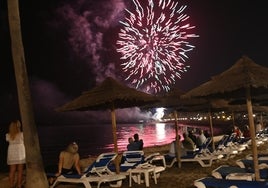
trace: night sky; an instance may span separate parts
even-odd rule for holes
[[[46,0],[38,1],[34,0],[20,0],[20,7],[22,34],[24,46],[26,64],[29,78],[36,122],[44,125],[70,122],[70,118],[75,122],[96,121],[96,112],[58,113],[53,110],[78,96],[84,91],[88,90],[108,76],[112,76],[123,82],[120,66],[120,59],[119,54],[116,50],[116,42],[120,28],[119,20],[124,20],[124,9],[132,5],[130,0]],[[189,20],[190,24],[195,26],[194,31],[199,37],[188,40],[195,48],[187,53],[188,57],[185,63],[191,67],[183,74],[181,79],[177,81],[175,86],[185,92],[209,80],[211,76],[218,74],[231,66],[242,56],[246,55],[259,65],[268,66],[267,8],[264,1],[236,0],[201,0],[177,1],[181,5],[187,5],[185,13],[190,16]],[[19,113],[17,101],[16,86],[10,47],[10,41],[7,14],[6,0],[0,0],[0,80],[1,84],[0,97],[0,126],[5,125],[13,119],[19,118]],[[138,109],[121,111],[126,119],[136,116],[141,116]],[[104,116],[109,122],[110,114]]]

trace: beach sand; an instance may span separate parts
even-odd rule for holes
[[[170,168],[166,168],[166,169],[157,180],[157,185],[150,179],[150,187],[153,188],[195,188],[193,184],[194,180],[211,175],[212,170],[216,168],[221,165],[236,165],[235,161],[244,157],[252,152],[250,148],[245,150],[241,153],[236,155],[235,157],[228,160],[224,160],[214,161],[211,167],[201,167],[198,162],[183,162],[181,168],[176,167],[176,165]],[[155,152],[167,153],[170,146],[166,145],[164,146],[157,146],[149,148],[144,149],[145,154],[148,155]],[[8,188],[8,173],[0,173],[0,188]],[[78,184],[60,184],[55,188],[82,188],[85,186]],[[268,153],[266,143],[258,147],[258,153]],[[89,159],[84,159],[80,162],[82,166],[93,161],[95,159],[93,158]],[[138,188],[146,188],[145,184],[139,184],[133,183],[131,187]],[[122,188],[128,188],[129,186],[128,178],[123,181]],[[103,188],[107,188],[110,186],[107,184],[102,184],[101,187]],[[98,187],[94,183],[91,188]]]

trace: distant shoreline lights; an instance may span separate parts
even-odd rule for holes
[[[183,13],[187,6],[182,6],[179,8],[178,3],[171,0],[160,0],[156,1],[150,0],[132,0],[134,6],[129,9],[126,9],[126,15],[125,20],[119,22],[124,26],[120,30],[117,42],[117,51],[121,55],[120,59],[122,60],[121,65],[125,80],[128,81],[137,88],[152,93],[157,93],[161,91],[170,91],[170,86],[174,85],[177,79],[181,79],[182,73],[186,72],[190,66],[185,64],[186,60],[188,57],[186,53],[193,50],[194,46],[188,43],[189,38],[200,37],[197,35],[190,32],[196,26],[191,26],[188,22],[189,16]]]

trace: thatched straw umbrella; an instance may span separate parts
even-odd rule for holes
[[[154,96],[137,90],[133,88],[128,87],[120,83],[114,79],[110,77],[108,77],[99,85],[88,91],[84,92],[78,97],[71,101],[56,109],[58,111],[78,111],[101,110],[111,110],[111,115],[113,135],[114,147],[114,151],[118,154],[117,138],[116,131],[116,122],[115,109],[122,108],[126,108],[130,107],[141,106],[152,103],[157,102],[157,98]],[[119,172],[119,166],[117,163],[117,172]]]
[[[244,98],[246,102],[249,120],[249,123],[251,135],[255,135],[255,129],[253,116],[252,103],[252,99],[256,99],[264,93],[268,93],[268,68],[257,64],[253,62],[250,58],[244,56],[238,60],[232,67],[218,75],[213,77],[211,80],[191,90],[184,95],[185,98],[198,97],[214,98],[218,98],[239,99]],[[254,168],[256,180],[260,180],[259,167],[258,168],[257,150],[256,141],[254,136],[252,136],[252,148],[254,163]]]

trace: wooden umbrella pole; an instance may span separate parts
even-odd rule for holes
[[[211,113],[211,109],[209,109],[209,117],[210,129],[212,141],[212,146],[213,152],[215,149],[214,134],[213,128],[212,117]]]
[[[111,112],[112,126],[113,137],[114,147],[114,151],[117,155],[118,153],[117,139],[116,130],[116,118],[114,104],[112,104]],[[116,172],[118,174],[120,173],[119,162],[119,158],[118,156],[115,160]]]
[[[174,110],[175,124],[175,135],[176,133],[175,137],[176,141],[175,147],[178,148],[174,151],[177,151],[177,159],[178,167],[181,168],[181,145],[178,135],[178,117],[177,112],[178,111]]]
[[[252,145],[253,160],[254,164],[255,179],[258,181],[260,180],[259,165],[258,166],[257,150],[256,141],[255,134],[256,136],[255,129],[253,115],[252,104],[250,92],[250,90],[249,86],[246,90],[247,105],[248,115],[249,122],[250,128],[251,139]]]
[[[262,111],[260,117],[260,122],[262,126],[262,129],[264,129],[263,118]]]
[[[235,126],[235,120],[234,111],[232,111],[232,116],[233,126]]]

